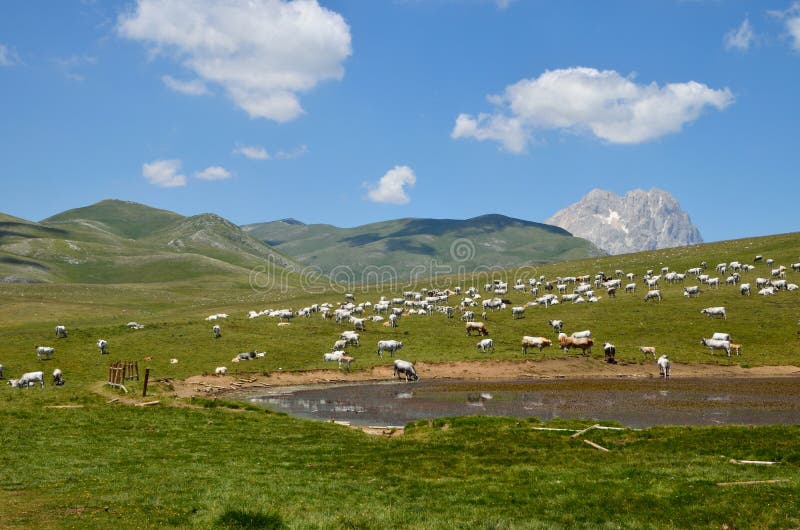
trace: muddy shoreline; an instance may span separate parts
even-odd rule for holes
[[[417,362],[415,366],[422,380],[504,381],[517,380],[590,379],[654,379],[659,377],[658,369],[654,362],[609,364],[589,356],[563,359],[548,359],[513,361],[464,361],[440,363]],[[208,396],[220,396],[249,389],[311,385],[331,385],[392,380],[392,366],[377,366],[366,370],[355,370],[349,373],[335,369],[285,372],[279,371],[264,375],[260,372],[250,372],[242,371],[224,376],[206,375],[191,376],[185,380],[172,382],[177,397]],[[800,366],[763,366],[746,368],[736,365],[698,364],[684,364],[672,362],[672,380],[684,378],[748,378],[800,377]]]

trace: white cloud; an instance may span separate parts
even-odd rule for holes
[[[369,186],[369,190],[367,196],[371,201],[375,202],[402,205],[410,203],[410,198],[406,193],[405,186],[412,187],[416,184],[416,177],[413,170],[407,166],[396,166],[387,172],[379,181],[377,187]]]
[[[487,140],[493,140],[499,142],[505,150],[515,153],[521,153],[525,151],[529,139],[520,119],[516,118],[509,118],[505,116],[481,113],[475,118],[467,114],[462,113],[457,118],[451,137],[455,139],[472,137],[480,141]]]
[[[592,68],[576,67],[547,71],[533,79],[524,79],[507,87],[502,95],[490,96],[488,100],[498,108],[495,114],[480,114],[475,118],[468,114],[459,114],[451,134],[452,138],[468,138],[499,141],[507,151],[520,153],[536,131],[557,130],[573,132],[587,132],[611,143],[633,144],[652,140],[681,130],[684,125],[697,119],[707,106],[722,110],[735,100],[729,89],[715,90],[699,82],[671,83],[660,87],[656,83],[638,84],[612,70],[599,71]]]
[[[75,81],[84,81],[86,76],[82,73],[75,71],[89,65],[95,65],[97,61],[96,57],[84,55],[73,55],[68,57],[55,58],[53,61],[59,70],[69,79]]]
[[[209,93],[209,92],[205,84],[200,80],[194,79],[196,80],[184,81],[178,80],[168,75],[162,76],[162,80],[166,86],[172,90],[183,94],[192,95],[204,95]]]
[[[234,154],[240,154],[250,159],[259,160],[266,160],[271,158],[270,155],[265,148],[257,146],[241,146],[234,149]]]
[[[275,153],[275,158],[279,159],[288,160],[294,159],[303,156],[309,152],[307,145],[301,145],[289,151],[281,150]]]
[[[265,118],[283,122],[291,120],[303,113],[297,94],[310,90],[322,81],[342,79],[344,73],[343,62],[351,53],[351,39],[349,26],[339,14],[320,6],[316,0],[301,0],[290,2],[282,0],[236,0],[224,2],[213,0],[177,0],[166,2],[155,0],[138,0],[134,10],[119,17],[118,31],[122,36],[147,43],[153,53],[173,57],[204,81],[221,85],[232,100],[253,118]]]
[[[14,66],[22,63],[18,55],[15,50],[6,46],[7,45],[0,44],[0,67],[7,66]]]
[[[224,180],[232,177],[232,173],[227,170],[223,167],[219,166],[211,166],[200,172],[196,172],[194,176],[197,178],[205,180]]]
[[[736,49],[742,51],[747,51],[755,41],[755,35],[748,18],[745,18],[741,25],[737,28],[731,30],[724,35],[724,46],[726,50]]]
[[[775,10],[768,11],[768,14],[778,18],[783,19],[787,30],[792,41],[792,47],[796,50],[800,50],[800,1],[796,1],[787,9],[783,11]]]
[[[182,161],[175,159],[170,160],[157,160],[150,163],[143,164],[142,171],[142,175],[152,184],[159,187],[178,187],[186,185],[186,176],[179,173],[182,165]]]

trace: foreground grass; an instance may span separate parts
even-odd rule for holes
[[[536,431],[537,421],[476,417],[422,421],[409,426],[404,438],[378,438],[330,424],[310,422],[258,411],[223,408],[139,408],[106,403],[102,398],[82,398],[83,408],[63,409],[43,408],[47,400],[33,392],[20,396],[0,425],[0,492],[0,519],[4,528],[90,528],[221,527],[244,528],[718,528],[731,523],[737,528],[787,528],[800,526],[795,500],[800,494],[798,427],[653,428],[643,431],[593,431],[585,436],[612,450],[603,454],[561,432]],[[717,487],[717,482],[779,479],[790,482],[770,485]],[[729,463],[730,458],[780,461],[775,467],[745,466]]]

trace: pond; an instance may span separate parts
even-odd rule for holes
[[[586,379],[486,382],[450,380],[412,382],[385,382],[345,385],[284,388],[264,393],[237,396],[254,404],[299,417],[321,420],[346,421],[356,425],[379,426],[402,426],[417,419],[467,415],[487,415],[525,418],[536,417],[544,421],[560,418],[616,421],[628,427],[640,428],[658,425],[785,424],[800,424],[800,378],[746,378],[695,378],[665,381],[658,379],[634,380],[602,379]]]

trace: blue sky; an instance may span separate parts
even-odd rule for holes
[[[586,2],[517,0],[253,1],[23,1],[2,2],[0,17],[0,211],[33,220],[108,198],[131,200],[189,215],[212,211],[240,224],[285,218],[347,226],[400,217],[465,218],[492,212],[540,222],[597,187],[622,194],[634,188],[661,188],[674,194],[708,241],[800,230],[797,213],[800,105],[800,1],[671,0]]]

